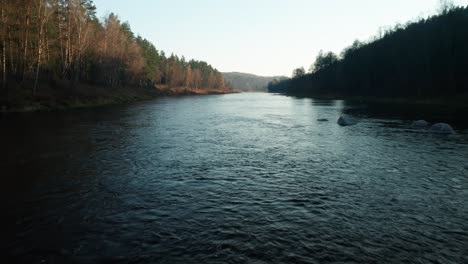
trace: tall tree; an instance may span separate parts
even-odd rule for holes
[[[2,87],[4,92],[6,90],[7,80],[6,52],[6,42],[7,22],[6,7],[5,0],[0,0],[1,18],[2,25],[0,33],[0,37],[2,40],[1,45],[1,64],[2,68],[1,72],[2,76]]]
[[[44,39],[46,37],[44,34],[46,23],[48,19],[50,13],[48,11],[46,0],[36,0],[36,4],[37,22],[38,27],[37,46],[37,58],[36,67],[35,80],[33,88],[33,95],[35,95],[37,91],[39,78],[40,69],[43,62]]]

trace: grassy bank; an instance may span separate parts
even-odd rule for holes
[[[161,96],[194,95],[221,94],[229,93],[232,91],[225,89],[194,89],[159,87],[144,87],[140,86],[122,87],[113,87],[84,84],[72,85],[68,82],[63,81],[59,81],[52,83],[44,83],[40,85],[35,95],[33,95],[32,90],[33,83],[25,81],[21,85],[17,85],[9,88],[7,92],[0,96],[0,112],[22,112],[43,111],[90,107],[106,105],[119,104],[152,99]]]
[[[169,96],[190,95],[200,95],[219,94],[223,94],[234,93],[234,91],[230,89],[225,88],[223,89],[197,89],[193,88],[177,87],[169,87],[162,85],[160,85],[156,87],[156,91],[158,95]]]

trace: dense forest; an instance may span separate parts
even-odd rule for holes
[[[285,81],[274,81],[269,84],[269,91],[308,96],[352,96],[426,98],[445,97],[454,97],[462,95],[468,95],[468,7],[456,7],[452,5],[445,5],[438,14],[419,21],[380,30],[379,34],[367,43],[356,41],[337,55],[331,52],[320,52],[308,73],[302,68],[294,69],[293,78]]]
[[[158,51],[152,43],[132,32],[129,23],[121,21],[115,14],[111,13],[101,21],[96,16],[96,7],[91,0],[0,0],[0,72],[0,98],[9,98],[11,94],[25,93],[35,96],[42,88],[67,89],[80,89],[81,84],[106,87],[111,91],[111,87],[179,87],[195,89],[211,89],[224,88],[224,80],[222,74],[205,62],[193,60],[188,61],[183,57],[173,55],[168,56],[162,51]]]

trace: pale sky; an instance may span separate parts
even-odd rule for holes
[[[320,50],[338,53],[356,39],[366,41],[378,32],[379,27],[392,26],[436,13],[440,0],[131,0],[94,0],[100,17],[112,12],[116,13],[123,21],[128,21],[134,32],[151,41],[160,50],[164,50],[167,54],[174,53],[180,56],[184,55],[188,59],[204,60],[222,72],[235,71],[271,76],[276,75],[290,76],[294,68],[303,66],[307,70]],[[453,0],[456,5],[468,5],[468,0]]]

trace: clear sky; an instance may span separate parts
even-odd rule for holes
[[[293,69],[302,66],[308,69],[320,50],[331,51],[338,53],[356,39],[364,41],[377,34],[379,27],[390,26],[434,14],[438,8],[440,0],[130,0],[94,0],[100,17],[112,12],[116,13],[123,21],[128,21],[134,32],[150,40],[160,50],[164,50],[167,54],[174,53],[180,56],[184,55],[187,59],[193,58],[206,61],[221,71],[236,71],[252,73],[260,75],[283,75],[290,76]],[[468,0],[453,0],[456,5],[468,5]]]

